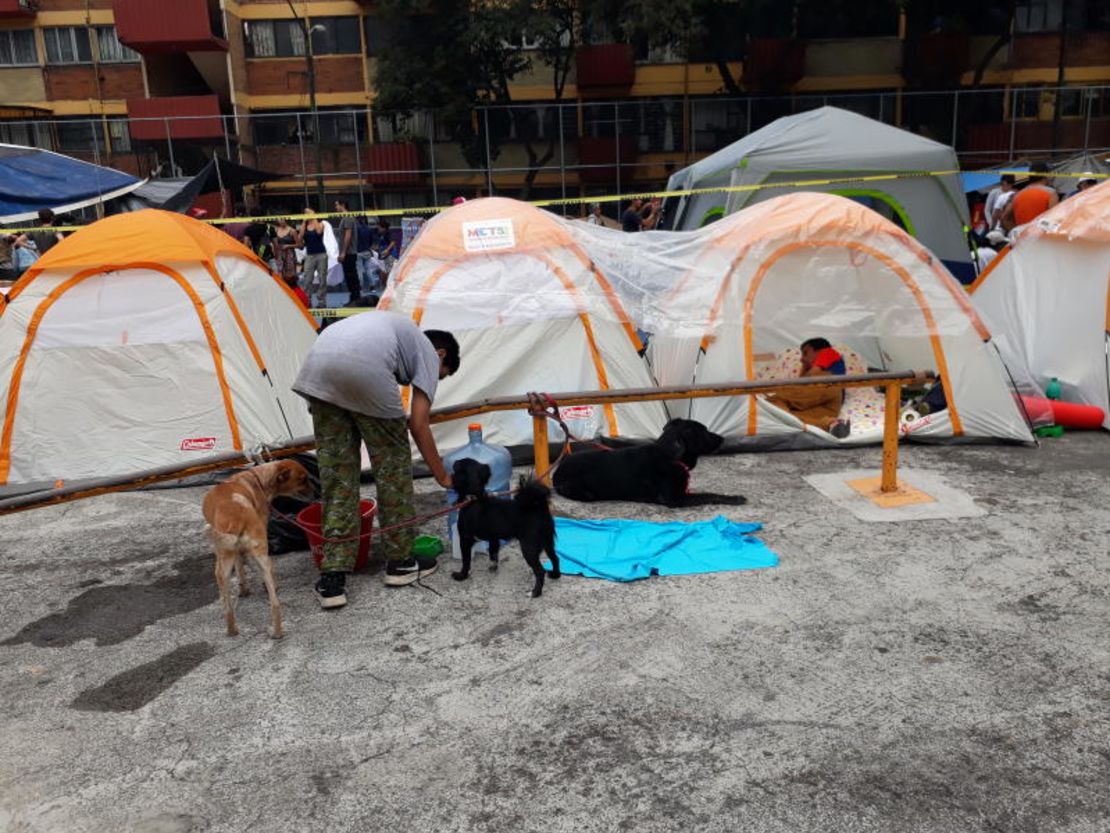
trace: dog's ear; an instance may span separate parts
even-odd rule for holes
[[[291,479],[292,473],[292,467],[283,465],[280,465],[278,471],[275,481],[278,486],[285,485]]]
[[[489,482],[492,475],[492,469],[486,464],[479,464],[478,469],[478,473],[481,484],[484,488]]]

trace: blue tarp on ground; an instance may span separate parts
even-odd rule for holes
[[[141,180],[122,172],[37,148],[0,144],[0,222],[14,222],[32,217],[41,208],[74,210],[110,197],[115,197],[139,187]]]
[[[673,522],[659,523],[625,520],[582,521],[556,517],[556,549],[564,573],[623,582],[658,576],[767,568],[778,566],[778,556],[751,534],[763,528],[759,523],[746,524],[733,522],[722,516],[709,521],[694,523]]]

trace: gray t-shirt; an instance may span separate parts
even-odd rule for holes
[[[357,224],[355,218],[350,216],[343,216],[340,221],[337,237],[340,250],[342,250],[344,245],[345,235],[349,229],[351,236],[348,247],[348,253],[355,253],[357,250]]]
[[[401,385],[413,385],[434,401],[441,363],[435,347],[410,318],[384,311],[364,313],[341,320],[325,329],[312,347],[293,386],[293,390],[302,396],[315,398],[354,412],[380,418],[401,418],[405,416],[399,389]]]

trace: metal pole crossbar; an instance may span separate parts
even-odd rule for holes
[[[898,491],[897,468],[900,396],[903,385],[936,381],[933,371],[903,371],[840,376],[826,376],[666,387],[559,393],[549,394],[548,398],[561,406],[623,404],[643,402],[739,396],[773,393],[802,389],[839,389],[881,387],[885,389],[885,407],[881,491],[887,493]],[[165,466],[126,477],[97,479],[68,486],[60,481],[53,489],[0,500],[0,516],[104,494],[131,490],[200,474],[249,464],[254,458],[243,453],[230,453],[194,464]],[[494,412],[529,409],[533,404],[527,395],[487,399],[434,410],[430,422],[437,424]],[[544,416],[533,416],[533,443],[536,463],[549,460],[548,419]],[[264,457],[273,459],[312,450],[314,445],[313,437],[301,437],[264,449]],[[550,469],[541,478],[546,482],[550,480]]]

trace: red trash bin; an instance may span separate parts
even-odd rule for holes
[[[309,542],[312,556],[318,568],[322,565],[324,554],[324,537],[322,529],[322,503],[316,502],[301,510],[295,518],[304,531]],[[373,524],[376,513],[376,504],[373,500],[364,499],[360,501],[360,538],[355,570],[361,570],[368,564],[371,546]]]

